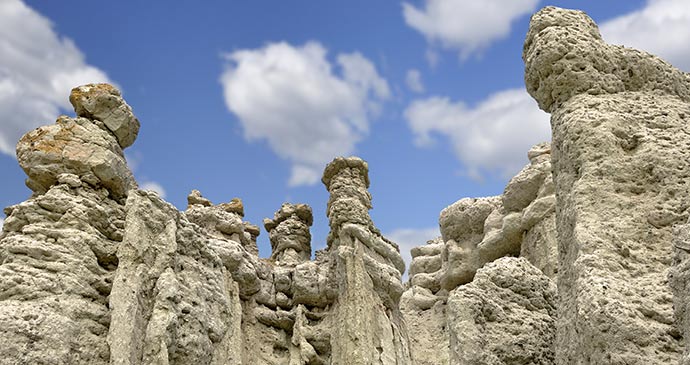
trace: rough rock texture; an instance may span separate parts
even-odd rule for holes
[[[367,189],[369,185],[368,166],[362,159],[352,158],[337,158],[326,167],[322,181],[330,193],[327,209],[331,230],[328,237],[328,245],[335,262],[338,297],[333,307],[335,323],[348,325],[334,325],[332,338],[333,346],[332,362],[356,364],[389,364],[410,363],[410,357],[407,333],[398,305],[403,289],[400,277],[405,268],[397,246],[383,237],[373,224],[367,210],[371,208],[371,197]]]
[[[671,290],[667,278],[673,255],[673,224],[686,221],[690,181],[690,142],[688,126],[690,77],[660,59],[646,53],[604,43],[594,22],[582,12],[548,7],[533,15],[524,48],[526,88],[544,110],[551,112],[553,173],[557,200],[556,209],[559,250],[558,291],[559,295],[556,355],[558,363],[615,364],[677,364],[683,348],[679,331],[674,325]]]
[[[551,173],[550,146],[547,142],[533,146],[527,155],[531,162],[510,180],[501,196],[482,198],[464,198],[443,210],[439,219],[442,237],[411,250],[412,260],[409,271],[409,282],[401,300],[401,309],[409,329],[412,353],[417,364],[451,364],[458,363],[483,364],[478,358],[504,358],[497,349],[481,353],[476,353],[477,342],[471,339],[458,342],[463,330],[454,324],[458,320],[457,305],[451,311],[449,297],[458,296],[457,291],[474,282],[476,272],[488,263],[506,256],[520,256],[530,263],[530,272],[541,272],[541,276],[523,275],[525,280],[548,281],[557,274],[557,243],[555,231],[555,198]],[[535,342],[548,343],[553,340],[552,334],[540,333]],[[534,355],[533,364],[549,364],[548,357]],[[512,305],[516,297],[506,297],[506,305]],[[542,285],[535,282],[526,285]]]
[[[97,121],[81,117],[69,118],[63,116],[53,125],[39,128],[26,134],[19,142],[17,148],[18,161],[28,176],[27,184],[35,193],[27,201],[5,209],[6,218],[0,238],[0,333],[3,339],[0,349],[0,361],[4,364],[108,364],[112,353],[107,341],[111,320],[109,301],[114,276],[118,266],[118,248],[124,237],[125,216],[124,197],[136,184],[126,164],[121,147],[113,134],[99,127]],[[131,138],[136,138],[136,131],[131,131]]]
[[[307,204],[294,204],[285,203],[278,212],[276,212],[273,219],[264,218],[264,226],[269,235],[272,248],[272,253],[271,258],[279,263],[296,264],[309,260],[311,255],[311,236],[309,227],[313,224],[313,217],[311,209]]]
[[[96,122],[99,126],[103,126],[115,136],[120,146],[124,148],[131,146],[134,142],[138,133],[140,126],[138,119],[134,115],[131,108],[122,98],[119,90],[108,84],[88,84],[73,89],[69,98],[70,101],[73,106],[77,116],[87,118]]]
[[[331,364],[411,364],[407,332],[397,305],[403,289],[400,277],[405,268],[397,246],[383,237],[367,213],[371,207],[367,164],[359,158],[337,158],[326,168],[323,181],[331,194],[327,209],[331,227],[327,248],[311,260],[311,208],[303,204],[284,204],[274,217],[264,221],[274,250],[271,259],[258,259],[257,238],[260,228],[243,220],[244,205],[237,197],[226,203],[214,204],[195,189],[189,194],[187,211],[180,212],[153,192],[138,191],[121,149],[132,144],[140,124],[116,89],[106,84],[75,87],[70,98],[78,118],[60,117],[57,123],[26,133],[17,146],[18,161],[29,177],[27,184],[35,193],[27,202],[6,208],[7,217],[0,235],[0,333],[4,338],[0,351],[0,363],[23,364]]]
[[[690,222],[677,227],[674,233],[675,237],[673,242],[674,246],[674,258],[673,265],[669,271],[669,280],[674,296],[674,307],[676,326],[679,333],[674,333],[675,336],[682,336],[684,340],[684,351],[681,359],[680,364],[685,365],[690,364],[690,300],[688,300],[690,296]]]
[[[0,233],[0,364],[157,364],[298,365],[339,364],[384,365],[493,364],[690,364],[690,137],[690,77],[647,53],[604,44],[594,23],[584,13],[548,7],[533,15],[524,50],[526,88],[544,110],[552,113],[553,144],[540,143],[528,151],[529,164],[511,179],[500,196],[462,199],[444,209],[438,217],[442,236],[413,249],[408,283],[400,283],[405,267],[396,244],[383,237],[368,213],[372,208],[367,163],[357,157],[338,157],[326,166],[322,180],[330,195],[326,211],[330,228],[325,249],[311,255],[312,208],[304,204],[285,204],[264,224],[273,250],[270,259],[259,258],[256,240],[261,228],[244,220],[244,203],[238,198],[216,205],[195,189],[189,194],[187,210],[181,212],[153,192],[139,191],[121,150],[134,142],[140,124],[117,90],[104,84],[75,87],[70,98],[78,116],[29,132],[18,142],[17,155],[33,194],[27,201],[5,208],[6,219]]]
[[[447,314],[451,345],[451,364],[553,364],[556,315],[557,290],[554,282],[523,258],[504,257],[488,264],[478,270],[473,281],[454,290],[448,298]]]

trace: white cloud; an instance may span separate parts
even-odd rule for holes
[[[339,54],[336,58],[339,74],[333,73],[333,66],[326,57],[327,50],[317,42],[310,42],[298,48],[283,42],[269,44],[261,49],[239,50],[227,55],[228,64],[221,77],[226,105],[230,111],[237,115],[243,128],[245,139],[249,141],[266,140],[274,152],[292,163],[292,171],[289,186],[312,184],[317,182],[326,163],[336,156],[352,154],[355,144],[367,135],[370,121],[380,110],[382,101],[390,97],[389,85],[377,72],[373,64],[359,53]]]
[[[158,183],[150,181],[146,181],[148,182],[141,183],[139,188],[142,190],[149,190],[154,191],[158,193],[160,197],[164,199],[166,196],[166,192],[164,188]]]
[[[415,247],[425,245],[428,240],[431,240],[440,236],[440,232],[438,227],[433,228],[415,229],[404,228],[402,229],[397,229],[391,232],[384,234],[385,237],[391,240],[399,245],[402,257],[406,264],[406,270],[402,279],[406,281],[411,261],[411,257],[410,250]]]
[[[445,48],[459,51],[460,58],[464,60],[471,55],[480,53],[493,42],[508,35],[513,21],[521,16],[529,14],[535,10],[539,0],[485,0],[479,1],[457,0],[426,0],[423,9],[418,8],[408,3],[403,3],[403,13],[406,23],[411,27],[424,34],[430,43],[436,43]]]
[[[469,176],[479,179],[487,172],[497,172],[503,177],[510,177],[521,169],[528,162],[526,156],[530,147],[537,143],[550,140],[550,130],[549,115],[538,109],[536,102],[530,97],[524,89],[510,89],[493,94],[472,109],[461,102],[451,102],[448,98],[432,97],[414,101],[405,111],[405,116],[416,138],[415,143],[420,146],[428,146],[434,143],[434,133],[447,137],[452,144],[457,157],[464,165]]]
[[[610,43],[623,45],[647,51],[663,58],[677,67],[686,71],[690,71],[690,48],[687,43],[690,38],[690,3],[686,0],[648,0],[645,6],[641,9],[612,19],[601,24],[600,30],[605,40]]]
[[[409,89],[414,92],[419,93],[423,93],[425,89],[421,78],[421,74],[419,70],[415,69],[411,69],[407,71],[406,78],[406,83]]]
[[[104,72],[85,63],[84,56],[71,40],[60,36],[55,32],[49,19],[43,16],[19,0],[2,0],[0,4],[0,121],[0,152],[14,156],[16,142],[26,132],[41,125],[52,123],[62,110],[71,109],[68,98],[71,89],[81,84],[92,82],[107,82],[108,78]]]
[[[4,218],[0,218],[0,231],[1,233],[4,223]]]

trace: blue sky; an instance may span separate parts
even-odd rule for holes
[[[14,155],[15,141],[27,130],[53,122],[59,114],[73,114],[67,99],[70,88],[82,83],[108,81],[117,85],[141,122],[139,138],[125,153],[141,186],[160,190],[167,200],[184,210],[189,190],[198,189],[216,204],[239,196],[244,202],[247,220],[259,225],[286,201],[306,203],[314,208],[313,249],[323,248],[328,228],[324,210],[328,196],[319,179],[324,165],[337,155],[357,155],[369,161],[374,221],[383,232],[401,244],[403,253],[436,235],[439,211],[460,198],[501,194],[506,181],[527,162],[526,153],[531,145],[549,138],[548,118],[524,92],[521,52],[530,14],[547,5],[583,9],[598,22],[607,41],[652,51],[684,70],[690,70],[690,2],[681,0],[585,1],[491,0],[482,1],[442,0],[320,2],[316,1],[127,1],[109,2],[0,0],[0,206],[23,202],[30,194]],[[262,256],[270,254],[266,231],[259,238]]]

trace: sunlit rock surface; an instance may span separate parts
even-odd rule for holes
[[[78,117],[59,116],[56,123],[28,132],[17,144],[17,156],[33,195],[27,201],[6,208],[0,240],[0,364],[228,364],[232,365],[301,364],[690,364],[687,340],[690,336],[690,226],[688,218],[690,179],[690,77],[653,55],[604,43],[594,22],[582,12],[546,7],[532,17],[523,52],[527,90],[551,117],[553,141],[537,144],[525,153],[529,161],[497,197],[461,197],[439,213],[440,237],[412,249],[408,282],[400,281],[406,268],[397,245],[383,236],[370,217],[369,165],[358,157],[338,157],[325,167],[322,181],[329,194],[326,212],[330,228],[325,249],[312,253],[312,208],[305,204],[285,203],[262,222],[273,251],[268,259],[258,257],[259,226],[244,220],[244,204],[238,197],[217,205],[193,189],[182,212],[153,192],[139,190],[122,151],[134,143],[141,124],[116,88],[103,83],[76,87],[69,96]]]

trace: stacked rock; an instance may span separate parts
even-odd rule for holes
[[[371,209],[371,196],[367,189],[369,184],[367,163],[356,157],[337,157],[325,169],[322,181],[330,193],[327,210],[331,230],[328,236],[328,250],[333,260],[339,295],[333,307],[333,320],[338,324],[332,334],[332,363],[374,364],[381,359],[389,359],[391,363],[410,363],[409,348],[407,344],[407,334],[398,305],[403,290],[400,277],[405,267],[396,244],[384,238],[374,225],[367,210]]]
[[[137,185],[124,157],[123,150],[134,142],[139,129],[139,122],[115,88],[106,84],[90,84],[73,89],[70,98],[77,114],[76,119],[61,115],[55,124],[38,128],[25,134],[17,145],[17,160],[28,176],[27,186],[35,192],[28,200],[5,209],[7,216],[0,237],[0,271],[2,275],[0,290],[0,335],[5,340],[0,348],[0,363],[109,364],[111,352],[107,337],[111,321],[110,297],[114,275],[120,264],[118,250],[125,234],[125,198]]]
[[[329,220],[330,232],[327,241],[329,248],[345,222],[346,223],[358,224],[368,227],[374,227],[368,212],[372,207],[371,202],[372,198],[369,192],[368,164],[363,160],[357,157],[337,157],[325,168],[322,181],[330,195],[327,205],[327,216]]]
[[[309,228],[313,223],[313,217],[311,207],[305,204],[296,204],[284,203],[281,207],[275,214],[273,219],[268,218],[264,219],[264,226],[268,233],[272,249],[271,259],[275,260],[276,263],[284,265],[294,265],[309,260],[311,255],[311,236]]]
[[[18,143],[16,152],[19,163],[27,175],[27,186],[35,192],[44,193],[53,185],[58,183],[58,176],[65,173],[77,176],[81,180],[95,187],[106,187],[117,200],[123,198],[129,190],[138,187],[128,167],[122,150],[131,145],[135,140],[139,130],[139,122],[116,88],[107,84],[90,84],[74,88],[69,98],[77,114],[77,118],[59,117],[56,124],[38,128],[24,135]]]
[[[243,220],[244,214],[244,207],[241,199],[237,198],[233,198],[230,202],[214,205],[210,200],[202,196],[201,192],[197,190],[194,190],[187,196],[188,206],[185,212],[186,216],[190,221],[204,228],[211,235],[223,239],[229,239],[239,243],[249,252],[258,256],[258,250],[256,239],[260,232],[257,226]]]

